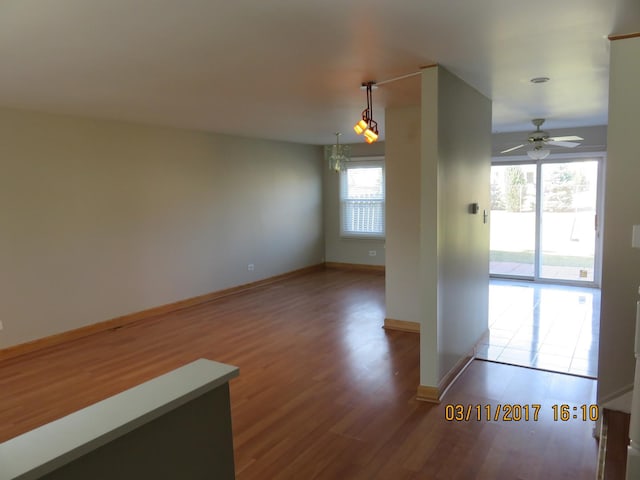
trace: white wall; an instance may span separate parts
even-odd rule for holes
[[[386,242],[386,317],[390,319],[416,322],[420,321],[420,195],[420,163],[421,111],[420,106],[389,108],[385,111],[386,153],[386,225],[387,229]]]
[[[323,164],[324,188],[324,214],[325,246],[325,261],[330,262],[369,265],[385,265],[385,239],[366,239],[346,238],[340,237],[340,175],[335,172],[329,170],[326,160]],[[352,158],[361,157],[385,157],[385,145],[383,141],[372,144],[363,143],[351,144],[351,154]],[[376,250],[376,256],[368,256],[371,250]]]
[[[607,142],[608,147],[604,209],[603,252],[600,332],[598,399],[605,399],[633,382],[634,374],[634,348],[635,309],[640,281],[640,251],[631,247],[632,224],[640,224],[640,200],[638,183],[640,179],[640,152],[638,140],[638,119],[640,115],[640,61],[640,37],[611,41],[609,97],[609,120]]]
[[[249,282],[321,262],[324,255],[322,232],[322,157],[321,148],[188,131],[3,109],[0,113],[0,266],[0,317],[5,327],[0,333],[1,348],[160,305]],[[246,270],[249,263],[256,265],[253,273]]]
[[[420,383],[425,386],[436,387],[458,362],[466,357],[488,327],[489,225],[483,223],[482,210],[489,207],[489,179],[491,159],[491,101],[442,67],[425,69],[422,74],[421,141],[421,171],[420,286],[421,336]],[[469,203],[480,203],[480,213],[476,215],[469,214]]]

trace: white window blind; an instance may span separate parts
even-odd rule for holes
[[[362,161],[350,161],[341,173],[341,236],[367,237],[385,237],[385,188],[384,163],[382,159]]]

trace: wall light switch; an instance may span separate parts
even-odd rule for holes
[[[636,248],[640,248],[640,225],[634,225],[632,231],[632,247]]]
[[[3,330],[3,323],[4,322],[0,321],[0,330]]]

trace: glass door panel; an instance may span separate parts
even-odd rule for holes
[[[577,161],[562,163],[542,163],[541,168],[541,194],[542,198],[540,232],[540,278],[578,282],[594,282],[594,274],[596,239],[596,226],[598,171],[598,161]]]
[[[536,213],[536,164],[518,164],[516,165],[494,165],[491,169],[491,212],[490,235],[490,274],[520,277],[535,277]]]

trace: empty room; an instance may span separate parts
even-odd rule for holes
[[[0,480],[25,479],[530,479],[640,479],[640,306],[640,216],[637,130],[640,113],[640,4],[633,0],[542,2],[284,2],[9,0],[0,4],[0,284]]]

